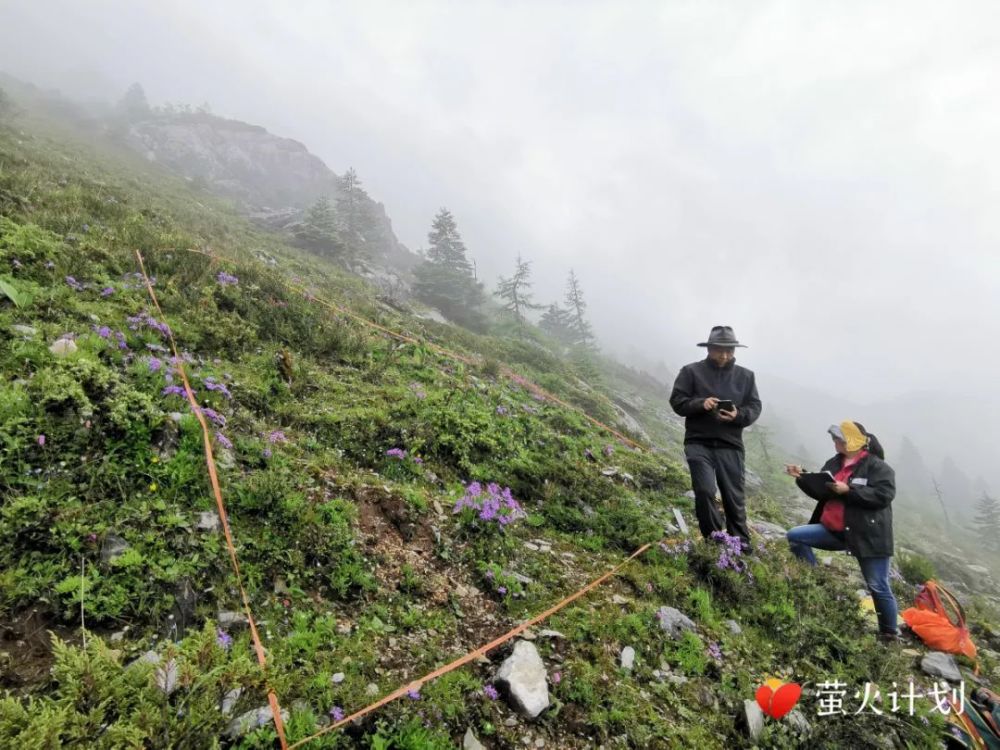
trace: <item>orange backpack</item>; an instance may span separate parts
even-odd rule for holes
[[[915,606],[902,612],[902,617],[907,624],[922,640],[930,648],[940,651],[964,655],[974,662],[977,660],[977,650],[969,635],[963,609],[954,596],[939,584],[929,579],[919,590],[914,602]],[[949,613],[948,606],[953,614]]]

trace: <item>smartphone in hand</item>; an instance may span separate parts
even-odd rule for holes
[[[715,409],[719,411],[732,412],[735,408],[735,403],[731,400],[719,400]]]

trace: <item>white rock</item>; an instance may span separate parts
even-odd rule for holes
[[[242,714],[231,722],[225,733],[231,738],[238,738],[260,727],[273,721],[273,714],[270,706],[268,705],[254,709]],[[287,722],[289,718],[288,712],[282,708],[281,717],[283,722]]]
[[[342,683],[345,679],[345,675],[342,671],[334,674],[331,678],[331,682],[335,684]]]
[[[494,682],[507,686],[512,705],[517,711],[528,718],[535,718],[549,706],[549,698],[545,666],[534,645],[528,641],[520,640],[515,644],[513,652],[503,663],[494,678]]]
[[[633,670],[636,653],[634,648],[630,646],[627,646],[622,649],[620,656],[620,661],[621,667],[627,671]]]
[[[730,619],[725,621],[724,623],[729,630],[733,635],[739,635],[742,633],[742,629],[738,622],[734,620]]]
[[[756,740],[763,730],[764,724],[764,716],[761,709],[755,700],[744,700],[743,717],[748,732],[751,739]]]
[[[77,350],[77,345],[72,339],[60,338],[50,345],[49,349],[52,354],[58,357],[66,357],[74,354]]]
[[[220,527],[220,518],[216,512],[210,511],[199,512],[199,517],[195,528],[200,531],[217,531]]]
[[[234,707],[237,701],[243,693],[243,688],[238,687],[227,692],[223,697],[220,709],[223,716],[227,716],[231,714]]]
[[[471,727],[469,727],[466,732],[463,738],[463,742],[462,746],[463,750],[486,750],[485,746],[480,742],[473,732]]]

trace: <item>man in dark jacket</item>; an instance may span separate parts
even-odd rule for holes
[[[707,342],[697,344],[708,349],[707,358],[683,367],[677,377],[670,399],[671,406],[677,414],[685,417],[685,453],[691,473],[697,519],[703,537],[708,538],[712,533],[723,529],[723,519],[715,503],[717,485],[721,494],[725,513],[725,527],[729,534],[740,537],[745,545],[749,545],[744,496],[744,449],[741,431],[758,419],[762,406],[757,391],[753,372],[735,364],[735,347],[741,347],[730,326],[714,326]],[[732,409],[719,407],[730,405],[723,402],[731,402]]]

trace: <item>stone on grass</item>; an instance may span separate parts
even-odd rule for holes
[[[756,700],[744,700],[743,710],[738,720],[739,725],[747,732],[752,740],[757,740],[764,727],[764,715]]]
[[[921,661],[921,669],[929,675],[940,677],[952,682],[961,682],[963,678],[961,673],[953,657],[949,654],[937,651],[933,651],[925,655]]]
[[[366,687],[365,691],[366,695],[374,697],[378,695],[380,691],[378,685],[374,683],[369,683]]]
[[[103,562],[107,563],[112,561],[123,554],[129,548],[129,544],[121,537],[114,534],[108,534],[104,539],[101,550],[101,558]]]
[[[680,611],[672,607],[665,606],[661,606],[657,612],[656,617],[662,630],[670,635],[672,639],[679,639],[685,631],[693,631],[696,627],[694,622]]]
[[[52,343],[49,348],[49,349],[52,354],[58,357],[63,358],[71,355],[77,351],[77,344],[71,339],[61,338]]]
[[[785,716],[786,722],[797,732],[802,735],[808,735],[811,731],[811,726],[800,709],[795,708]]]
[[[217,531],[220,527],[220,519],[217,513],[213,511],[204,511],[199,513],[198,521],[195,528],[199,531],[207,531],[212,532]]]
[[[219,626],[223,628],[238,628],[248,626],[249,622],[245,614],[241,612],[229,611],[220,611],[217,620]]]
[[[232,721],[226,729],[227,736],[233,739],[241,737],[256,729],[273,721],[273,714],[270,706],[266,705],[246,712]],[[282,708],[281,717],[283,722],[288,722],[289,718],[288,712]]]
[[[221,703],[220,710],[223,716],[229,716],[234,708],[237,701],[241,696],[243,692],[243,688],[238,687],[229,691],[224,695]]]
[[[735,635],[739,635],[742,633],[742,629],[738,622],[732,619],[724,621],[724,623],[729,630],[731,634]]]
[[[506,689],[512,707],[527,718],[536,718],[549,704],[549,698],[545,666],[536,648],[531,642],[519,640],[515,645],[512,653],[502,664],[493,681]]]
[[[342,683],[345,679],[345,673],[339,672],[332,675],[331,680],[332,684],[337,684]]]
[[[486,750],[484,746],[475,735],[471,727],[468,727],[464,736],[462,746],[463,750]]]
[[[630,646],[627,646],[622,649],[620,656],[620,660],[621,666],[624,670],[629,671],[633,670],[636,653],[634,648]]]
[[[32,338],[37,334],[37,330],[31,326],[16,324],[11,326],[11,331],[14,333],[27,338]]]

